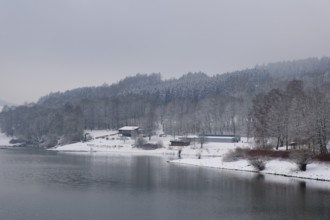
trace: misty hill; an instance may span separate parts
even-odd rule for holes
[[[38,104],[45,105],[55,105],[63,104],[67,102],[78,102],[84,99],[119,97],[129,95],[135,95],[151,97],[163,102],[168,102],[174,99],[186,99],[198,101],[209,95],[219,94],[232,96],[245,94],[247,92],[252,93],[256,92],[256,88],[270,79],[269,75],[264,69],[250,69],[229,74],[210,76],[203,73],[188,73],[177,79],[166,80],[162,80],[160,74],[138,74],[132,77],[128,77],[117,83],[109,86],[105,85],[98,87],[79,88],[62,93],[54,93],[39,99]]]
[[[279,89],[279,92],[273,93],[282,96],[295,96],[294,91],[305,91],[305,89],[319,89],[321,93],[330,97],[330,57],[321,59],[315,58],[295,61],[274,63],[249,69],[211,76],[201,73],[188,73],[177,79],[162,80],[160,74],[138,74],[132,77],[128,77],[112,85],[105,84],[98,87],[92,87],[80,88],[64,92],[53,93],[43,97],[35,104],[13,107],[0,114],[0,124],[2,131],[9,135],[14,135],[33,145],[48,147],[81,140],[83,129],[116,129],[125,125],[134,125],[142,127],[147,133],[151,134],[157,129],[161,128],[165,133],[174,135],[195,134],[205,133],[210,134],[230,134],[247,135],[252,132],[251,123],[251,112],[260,94],[266,94],[273,89]],[[289,85],[302,85],[303,89],[287,88]],[[291,83],[297,81],[302,83]]]
[[[12,106],[14,105],[10,103],[0,99],[0,112],[1,112],[4,106]]]
[[[12,106],[13,104],[6,101],[0,99],[0,106],[6,106],[4,105]]]
[[[138,74],[135,76],[126,78],[113,85],[104,85],[97,87],[92,87],[80,88],[64,92],[53,93],[43,97],[38,102],[38,104],[52,106],[62,105],[68,102],[72,103],[76,103],[84,99],[119,97],[127,95],[139,95],[151,97],[160,101],[167,102],[173,99],[187,99],[197,101],[211,95],[225,95],[237,97],[245,96],[246,94],[253,95],[262,91],[270,89],[269,84],[272,87],[285,87],[287,81],[294,79],[300,79],[313,86],[317,85],[321,86],[328,82],[330,78],[330,58],[311,58],[303,60],[274,63],[253,68],[234,72],[209,76],[203,73],[188,73],[177,79],[166,80],[162,80],[160,74]]]

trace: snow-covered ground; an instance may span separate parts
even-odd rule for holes
[[[330,163],[313,162],[307,165],[307,171],[299,171],[295,163],[290,161],[282,160],[270,160],[266,162],[266,166],[265,170],[259,172],[263,174],[268,174],[279,175],[298,178],[313,179],[317,180],[330,181]],[[170,161],[173,163],[180,164],[186,164],[198,166],[216,168],[220,169],[237,170],[243,171],[256,172],[256,170],[251,166],[247,160],[240,160],[232,162],[223,162],[221,157],[214,158],[204,158],[200,159],[190,158]]]
[[[86,134],[87,133],[93,138],[101,137],[107,135],[113,135],[118,133],[118,131],[112,130],[85,130],[84,134],[85,133]]]
[[[179,150],[182,149],[181,155],[184,156],[197,157],[200,153],[204,157],[210,157],[221,156],[231,149],[235,149],[237,147],[247,147],[250,145],[246,142],[236,143],[205,143],[201,152],[199,143],[193,143],[189,146],[185,147],[174,147],[170,146],[170,141],[174,138],[170,136],[164,137],[153,136],[149,142],[155,144],[161,142],[164,147],[159,149],[151,150],[145,150],[133,147],[135,142],[132,138],[123,138],[117,135],[113,135],[113,134],[117,133],[114,131],[87,131],[93,138],[98,137],[106,135],[112,135],[114,136],[109,136],[108,140],[104,138],[94,139],[90,141],[86,142],[81,142],[62,146],[58,146],[49,150],[63,151],[68,152],[114,152],[147,154],[164,155],[177,155]],[[147,140],[149,138],[144,138]]]

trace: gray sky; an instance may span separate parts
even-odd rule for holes
[[[0,0],[0,99],[20,104],[26,102],[36,101],[39,97],[55,91],[62,91],[83,86],[90,86],[116,82],[126,76],[144,73],[161,72],[165,78],[176,77],[188,72],[202,71],[211,75],[255,66],[256,64],[313,57],[330,56],[330,0],[116,0]]]

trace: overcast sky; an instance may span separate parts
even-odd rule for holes
[[[202,71],[210,75],[252,67],[270,62],[315,57],[330,56],[330,0],[115,0],[0,0],[0,99],[19,104],[35,101],[41,96],[57,91],[62,91],[83,86],[91,86],[116,82],[126,76],[142,73],[161,72],[165,78],[176,77],[188,72]]]

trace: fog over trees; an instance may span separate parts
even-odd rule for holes
[[[0,106],[10,105],[14,105],[6,101],[0,99]]]
[[[84,129],[117,129],[122,126],[129,125],[137,125],[151,133],[161,125],[165,133],[172,135],[201,134],[234,134],[244,136],[255,136],[261,146],[265,145],[270,138],[276,138],[276,145],[289,145],[292,141],[302,144],[307,144],[319,151],[326,153],[326,145],[329,139],[329,130],[330,66],[330,58],[311,58],[303,60],[270,64],[235,72],[209,76],[203,73],[188,73],[177,79],[162,80],[160,73],[148,74],[138,74],[132,77],[128,77],[113,85],[105,84],[101,86],[75,89],[61,93],[53,93],[39,99],[37,103],[14,107],[5,107],[0,115],[1,130],[9,135],[17,137],[31,144],[46,147],[51,147],[58,143],[63,144],[81,140]]]

